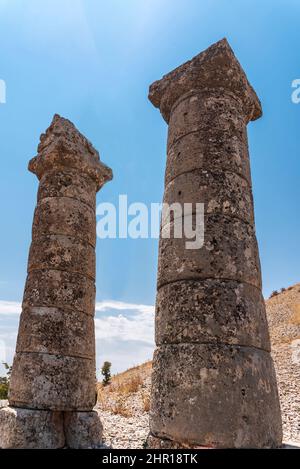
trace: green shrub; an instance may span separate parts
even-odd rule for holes
[[[101,374],[103,375],[103,379],[102,382],[104,386],[108,385],[110,383],[111,379],[111,370],[110,372],[111,367],[111,363],[107,361],[105,361],[101,369]]]
[[[4,366],[7,371],[7,375],[4,377],[0,377],[0,399],[7,399],[8,397],[9,382],[11,373],[11,368],[13,368],[6,363],[3,363]]]

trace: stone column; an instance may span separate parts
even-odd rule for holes
[[[99,446],[101,442],[102,427],[97,413],[92,410],[96,402],[95,341],[94,331],[96,222],[95,215],[96,193],[112,176],[111,170],[100,162],[99,155],[88,140],[67,120],[55,115],[51,125],[41,137],[37,155],[29,162],[29,170],[36,174],[39,180],[38,200],[34,215],[31,244],[28,265],[28,273],[25,288],[16,349],[9,390],[9,408],[1,410],[0,417],[0,447],[45,447],[56,448],[66,445],[74,448]]]
[[[276,380],[270,352],[270,344],[263,297],[261,291],[261,276],[258,250],[254,225],[253,204],[246,127],[249,121],[259,118],[262,112],[260,102],[225,38],[150,86],[149,99],[161,112],[168,125],[167,164],[165,178],[164,203],[204,203],[205,240],[202,249],[186,249],[186,239],[164,238],[162,233],[169,228],[162,219],[158,272],[156,311],[156,348],[153,367],[149,446],[166,448],[199,447],[234,448],[265,448],[281,445],[281,419]]]

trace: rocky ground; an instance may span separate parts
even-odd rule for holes
[[[282,413],[284,440],[300,446],[300,283],[275,295],[266,301],[267,313],[269,323],[272,346],[272,353],[275,365],[279,390]],[[114,377],[111,385],[104,388],[99,386],[99,402],[98,407],[101,412],[104,429],[105,444],[117,448],[142,448],[148,433],[148,416],[151,379],[151,363],[147,363]]]
[[[267,311],[272,347],[272,353],[275,365],[281,405],[284,436],[284,441],[291,441],[300,444],[300,284],[297,284],[277,294],[276,294],[266,301]]]
[[[102,421],[104,428],[104,444],[114,448],[130,448],[135,449],[144,447],[149,430],[149,421],[148,416],[150,401],[151,373],[151,361],[140,366],[131,369],[114,377],[111,384],[105,387],[99,386],[98,393],[98,403],[97,408],[100,412]]]
[[[148,427],[149,421],[147,413],[134,417],[126,417],[102,410],[101,414],[101,418],[104,428],[104,442],[103,440],[104,446],[119,449],[127,449],[125,448],[136,449],[143,448],[148,434]]]

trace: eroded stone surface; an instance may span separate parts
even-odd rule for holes
[[[99,153],[92,145],[90,141],[78,131],[72,122],[56,114],[53,119],[51,124],[44,134],[40,136],[40,143],[38,147],[38,155],[30,160],[28,168],[31,172],[35,173],[40,180],[46,172],[54,170],[76,169],[82,174],[87,174],[90,178],[96,182],[96,190],[98,190],[108,181],[112,179],[112,171],[100,161]]]
[[[163,202],[169,204],[180,203],[184,212],[184,204],[191,203],[192,214],[196,212],[196,204],[200,203],[204,204],[205,213],[222,214],[239,218],[248,223],[253,224],[254,220],[252,193],[251,189],[245,179],[231,172],[221,171],[196,170],[181,174],[167,185],[166,184]],[[162,218],[162,227],[167,222]]]
[[[54,197],[69,197],[85,203],[95,210],[96,200],[95,193],[96,195],[96,182],[89,176],[81,173],[74,169],[66,169],[62,170],[55,170],[45,173],[40,182],[38,192],[38,202],[45,198]]]
[[[64,424],[66,443],[69,448],[78,449],[96,449],[101,447],[102,441],[102,435],[103,429],[98,412],[96,411],[89,412],[64,412]]]
[[[35,270],[55,269],[67,271],[73,273],[78,273],[89,277],[95,280],[95,250],[89,243],[64,235],[46,235],[32,241],[29,254],[28,267],[28,272]]]
[[[58,308],[42,307],[30,307],[23,310],[20,320],[19,330],[16,350],[19,352],[36,352],[93,359],[95,355],[94,321],[92,316],[73,310],[66,311]]]
[[[204,92],[199,92],[195,91],[186,97],[178,101],[172,110],[169,123],[168,142],[167,147],[169,148],[178,140],[187,134],[201,131],[207,133],[207,137],[216,132],[221,132],[227,135],[235,136],[239,139],[243,139],[245,124],[245,117],[243,113],[242,103],[236,97],[233,93],[229,93],[223,90],[209,90]]]
[[[263,297],[260,290],[250,285],[233,281],[208,279],[195,281],[179,281],[168,284],[158,290],[156,304],[156,344],[189,343],[224,343],[258,347],[270,351],[270,344]]]
[[[104,183],[112,178],[112,171],[101,162],[98,153],[87,139],[67,120],[55,115],[51,124],[41,139],[38,149],[38,155],[30,161],[29,168],[40,180],[38,195],[38,204],[35,210],[32,232],[32,237],[17,345],[10,382],[9,403],[19,408],[44,410],[44,416],[49,411],[91,411],[96,402],[95,345],[94,324],[93,320],[95,303],[95,256],[96,226],[95,207],[96,193]],[[85,418],[85,431],[86,445],[89,437],[92,445],[96,436],[92,419]],[[30,431],[24,427],[24,441],[26,446],[27,430],[30,438]],[[44,447],[54,447],[50,440]],[[16,433],[17,438],[17,427],[11,431]],[[39,423],[34,421],[33,426]]]
[[[184,64],[178,67],[150,86],[149,97],[154,106],[159,108],[165,120],[168,124],[172,109],[177,100],[185,94],[195,90],[208,90],[223,89],[234,94],[241,102],[243,107],[243,111],[246,121],[254,120],[260,117],[262,113],[260,101],[249,83],[245,74],[228,43],[226,38],[214,44]]]
[[[220,171],[222,169],[233,172],[244,177],[251,185],[251,180],[249,159],[246,129],[244,129],[242,136],[237,135],[231,132],[225,132],[221,130],[203,129],[185,135],[174,143],[168,150],[165,178],[166,184],[182,173],[192,171],[196,169],[208,170],[207,169]]]
[[[95,286],[92,280],[82,275],[73,273],[67,271],[53,270],[37,270],[29,273],[27,277],[24,293],[23,302],[23,309],[32,306],[46,306],[60,308],[64,308],[81,311],[85,313],[93,316],[95,307]]]
[[[55,234],[68,235],[80,240],[90,243],[94,248],[96,241],[96,226],[95,213],[90,207],[75,199],[67,197],[50,197],[41,200],[37,206],[35,211],[32,230],[32,238],[36,239],[46,235]]]
[[[0,410],[0,449],[58,449],[64,447],[65,441],[63,425],[63,416],[61,412],[57,412],[37,410],[19,408],[15,407],[5,407]]]
[[[10,405],[20,407],[37,409],[60,410],[80,410],[87,411],[91,410],[95,404],[96,393],[95,392],[95,364],[94,360],[84,358],[56,355],[52,355],[41,353],[22,353],[15,353],[12,373],[10,382],[9,401]]]
[[[261,287],[260,265],[256,238],[254,230],[250,225],[235,219],[219,215],[209,215],[205,217],[204,224],[205,230],[203,247],[199,249],[186,249],[186,242],[189,241],[186,237],[174,238],[174,222],[163,227],[159,244],[158,287],[177,280],[216,278],[236,280],[248,283],[259,288]],[[163,238],[171,231],[171,238]]]
[[[253,348],[233,346],[204,344],[161,345],[156,351],[154,357],[152,380],[153,391],[150,426],[152,435],[184,443],[205,446],[229,448],[276,447],[282,443],[281,420],[274,367],[269,353]]]
[[[149,99],[159,109],[168,124],[167,160],[164,202],[182,207],[185,202],[191,204],[185,215],[163,212],[159,251],[156,312],[156,342],[158,347],[155,353],[150,422],[151,432],[148,442],[151,447],[172,448],[215,447],[273,447],[281,444],[281,422],[275,375],[269,352],[270,348],[265,311],[261,293],[261,276],[257,242],[255,233],[246,124],[262,114],[260,102],[225,38],[166,75],[150,86]],[[204,204],[204,221],[197,203]]]

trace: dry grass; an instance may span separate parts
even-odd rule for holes
[[[134,393],[138,391],[143,382],[142,376],[139,374],[133,374],[130,378],[124,379],[120,379],[116,380],[112,383],[110,391],[116,392],[120,394],[124,394],[126,395]]]
[[[293,311],[293,314],[290,321],[291,323],[296,325],[300,324],[300,304],[298,303],[297,303],[292,307]]]
[[[132,375],[139,374],[143,374],[147,372],[148,370],[152,368],[152,361],[148,361],[144,363],[143,364],[132,367],[127,370],[112,377],[112,383],[116,380],[118,380],[122,381],[128,379],[132,377]]]
[[[112,377],[110,384],[105,386],[101,383],[98,383],[97,387],[98,395],[98,404],[102,410],[106,411],[126,417],[131,417],[138,407],[141,412],[149,412],[150,406],[150,391],[145,388],[145,379],[149,379],[149,375],[151,372],[152,364],[151,360],[141,365],[132,368]]]
[[[132,412],[127,408],[125,403],[124,402],[121,398],[117,398],[119,399],[116,399],[115,403],[110,409],[113,414],[117,414],[127,418],[132,416]]]
[[[150,394],[146,392],[142,392],[141,399],[142,397],[143,406],[143,410],[148,413],[150,410]]]

